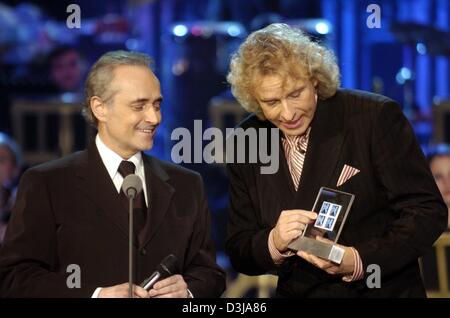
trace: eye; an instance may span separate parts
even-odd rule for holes
[[[289,97],[294,98],[296,98],[300,96],[304,89],[302,88],[303,89],[299,89],[290,94]]]
[[[273,107],[273,106],[277,105],[279,101],[277,100],[272,100],[274,101],[270,101],[266,102],[266,104]]]
[[[144,109],[145,105],[144,103],[138,103],[140,104],[135,104],[132,106],[134,110],[139,111]]]
[[[156,110],[160,110],[161,108],[161,102],[159,101],[160,102],[155,102],[153,105],[153,106]]]

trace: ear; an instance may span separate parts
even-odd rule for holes
[[[97,96],[93,96],[90,100],[90,104],[91,110],[92,112],[99,122],[105,122],[107,118],[107,105],[103,102],[101,98]]]
[[[313,79],[312,83],[315,89],[317,89],[318,81],[317,79]]]

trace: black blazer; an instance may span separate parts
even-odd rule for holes
[[[22,177],[17,199],[7,231],[5,242],[0,252],[0,297],[91,297],[96,287],[105,287],[128,282],[128,214],[101,159],[94,142],[89,149],[28,170]],[[149,205],[144,238],[141,243],[135,242],[135,280],[138,285],[155,270],[163,258],[172,253],[179,259],[181,272],[194,297],[219,297],[225,288],[225,274],[216,264],[214,246],[211,236],[210,216],[202,180],[199,174],[172,164],[143,155]],[[65,281],[70,273],[65,273],[69,264],[78,264],[81,270],[81,288],[68,289]]]
[[[325,101],[319,101],[313,121],[309,142],[298,191],[294,189],[281,142],[279,148],[280,166],[277,173],[270,175],[260,173],[260,164],[245,164],[231,163],[227,165],[230,181],[230,198],[228,232],[226,250],[235,269],[249,275],[258,275],[275,270],[279,277],[277,291],[280,296],[327,297],[357,297],[361,296],[416,297],[425,296],[417,259],[430,249],[433,243],[446,227],[447,211],[409,123],[396,103],[387,97],[359,91],[341,90]],[[378,264],[381,269],[381,289],[368,289],[365,279],[350,283],[342,282],[341,277],[332,276],[295,256],[291,257],[280,266],[275,266],[268,250],[268,236],[283,209],[312,209],[318,191],[321,185],[352,193],[356,196],[339,241],[342,245],[353,246],[358,250],[365,268],[370,264]],[[361,171],[339,187],[335,186],[345,163]],[[240,125],[244,129],[250,127],[274,127],[270,122],[258,120],[255,116],[251,116]]]

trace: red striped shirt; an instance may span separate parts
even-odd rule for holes
[[[297,190],[299,185],[300,180],[307,149],[309,138],[311,128],[309,127],[305,134],[301,136],[286,136],[282,138],[282,142],[290,172],[295,189]]]

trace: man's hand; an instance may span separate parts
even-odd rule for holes
[[[302,210],[285,210],[281,212],[276,225],[273,232],[273,238],[275,246],[281,253],[285,252],[290,242],[301,235],[307,224],[311,223],[317,218],[317,214],[314,212]]]
[[[348,247],[341,245],[335,244],[335,245],[344,249],[345,250],[343,258],[341,264],[339,265],[327,260],[318,257],[303,251],[298,251],[297,255],[301,257],[310,263],[332,275],[349,275],[353,274],[355,267],[354,259],[353,254],[350,247]],[[329,240],[322,237],[317,236],[316,239],[327,243],[334,243]]]
[[[129,296],[129,283],[125,283],[123,284],[117,285],[110,287],[102,288],[99,293],[98,298],[128,298]],[[149,298],[149,294],[146,290],[139,286],[135,285],[134,284],[133,291],[133,297],[136,298]]]
[[[182,276],[180,275],[174,275],[167,278],[156,283],[153,287],[149,292],[150,297],[161,298],[187,298],[189,294],[187,289],[187,285]]]

